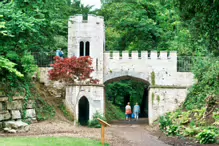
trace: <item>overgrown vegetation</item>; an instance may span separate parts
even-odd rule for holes
[[[165,116],[160,118],[160,129],[164,131],[168,135],[179,136],[192,137],[198,141],[203,144],[219,142],[219,111],[218,113],[219,105],[219,91],[218,93],[219,85],[219,61],[217,58],[209,57],[201,57],[195,60],[195,64],[193,68],[193,72],[197,81],[190,90],[190,91],[184,104],[182,109],[180,109],[173,113],[169,113]]]
[[[208,98],[204,99],[206,104],[204,105],[201,101],[200,105],[201,103],[203,105],[201,109],[196,107],[198,103],[193,103],[194,108],[192,109],[187,110],[179,109],[177,111],[170,113],[166,114],[166,115],[161,117],[159,121],[160,125],[160,129],[170,136],[177,136],[192,137],[197,140],[202,144],[204,144],[219,143],[219,112],[219,96],[217,95],[209,95]]]
[[[74,117],[72,113],[71,113],[69,109],[68,110],[64,104],[61,104],[59,107],[60,109],[63,113],[66,118],[71,121],[74,121]]]
[[[107,122],[110,122],[114,120],[124,120],[125,118],[125,112],[121,110],[118,106],[114,105],[111,101],[106,101],[106,111],[105,115]]]
[[[106,119],[103,115],[102,117],[102,113],[101,115],[100,113],[96,111],[93,116],[93,118],[92,116],[93,120],[90,120],[88,124],[89,127],[94,128],[101,128],[101,125],[97,119],[98,118],[102,119],[102,120],[106,121]]]
[[[137,102],[140,104],[142,103],[142,99],[144,92],[144,90],[148,85],[142,82],[131,80],[122,80],[118,82],[114,82],[106,85],[106,95],[108,100],[111,101],[112,101],[113,104],[122,108],[123,110],[128,101],[125,101],[124,98],[130,98],[131,105]]]
[[[53,118],[55,115],[55,111],[54,107],[53,107],[46,102],[41,98],[39,97],[35,99],[36,104],[35,108],[37,117],[37,120],[40,121],[47,120]]]

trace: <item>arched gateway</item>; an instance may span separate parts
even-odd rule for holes
[[[104,20],[101,16],[88,15],[88,20],[83,20],[83,15],[77,15],[70,18],[68,32],[68,57],[75,56],[80,57],[82,51],[86,52],[86,44],[84,48],[81,42],[89,42],[89,54],[93,59],[93,67],[95,71],[92,75],[95,78],[99,79],[99,84],[95,85],[77,85],[66,87],[66,105],[75,115],[77,120],[79,120],[80,114],[79,108],[80,104],[80,98],[84,96],[89,100],[89,119],[92,119],[93,114],[97,111],[104,114],[105,103],[104,83],[115,80],[121,77],[125,78],[130,77],[147,82],[150,84],[148,91],[148,98],[149,122],[150,124],[160,116],[168,112],[176,109],[186,98],[187,88],[193,84],[193,74],[188,72],[177,72],[177,52],[172,52],[168,53],[164,51],[158,53],[155,51],[147,52],[145,51],[140,53],[136,52],[129,53],[125,52],[120,53],[116,52],[111,53],[105,51],[105,41]]]

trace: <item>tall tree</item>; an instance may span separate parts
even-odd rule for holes
[[[214,53],[215,55],[219,55],[219,10],[219,1],[217,0],[176,0],[177,3],[181,13],[180,12],[182,19],[187,23],[185,23],[191,32],[194,41],[193,42],[200,45],[202,50],[203,49],[207,48],[208,51]]]

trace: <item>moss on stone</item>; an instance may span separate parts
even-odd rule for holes
[[[155,86],[155,72],[153,72],[155,71],[151,72],[151,80],[152,86]]]
[[[154,103],[155,94],[153,93],[152,93],[152,106]]]

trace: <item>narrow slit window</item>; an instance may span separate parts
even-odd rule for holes
[[[98,71],[98,59],[96,59],[96,71]]]
[[[80,43],[80,56],[84,56],[84,42],[82,40]]]
[[[91,43],[87,42],[86,43],[85,49],[86,48],[85,52],[85,56],[89,56],[90,54],[90,44]]]

